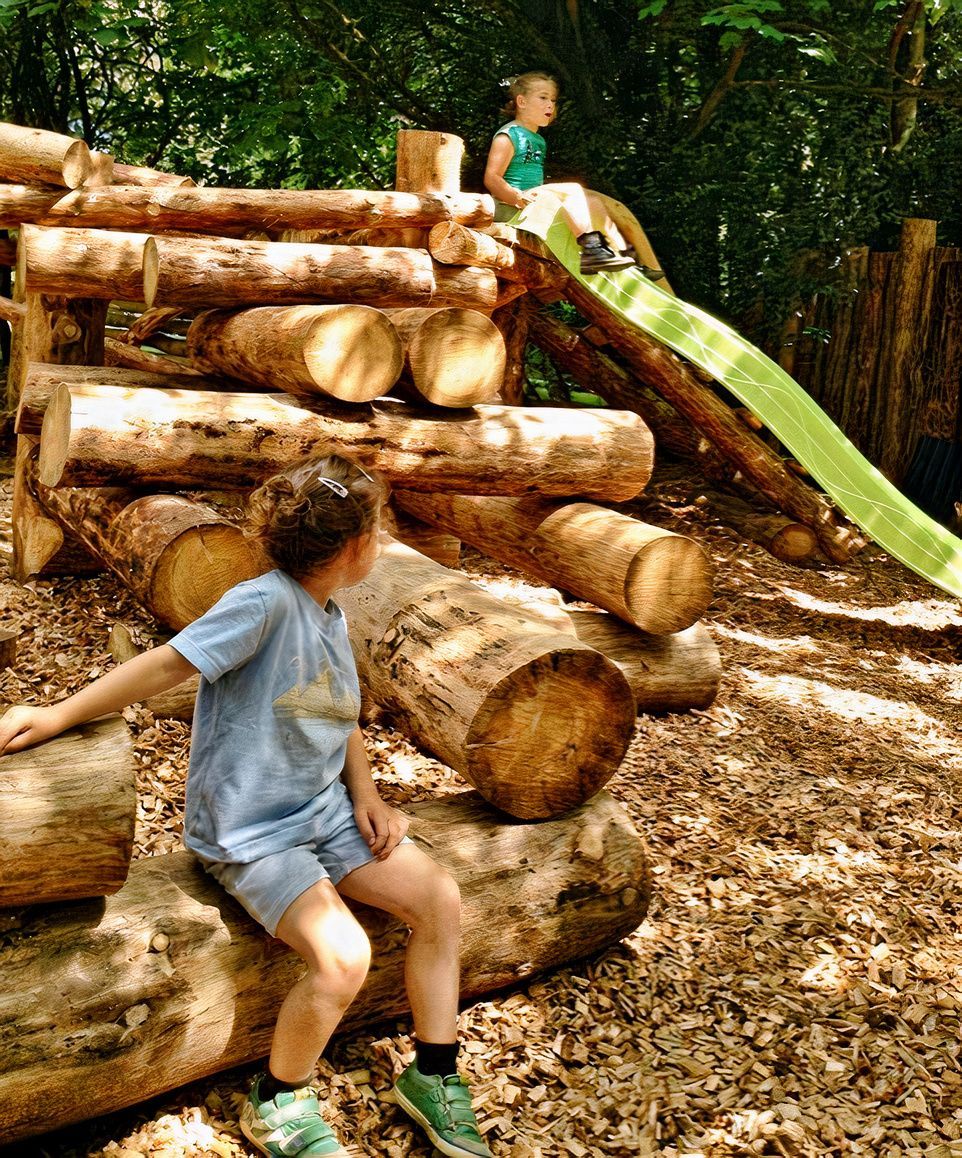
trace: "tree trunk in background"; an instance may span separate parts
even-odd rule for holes
[[[135,763],[128,729],[122,717],[113,716],[72,729],[45,743],[4,757],[0,786],[0,813],[4,817],[0,843],[0,908],[108,895],[120,889],[127,877],[133,846],[136,805]]]
[[[9,1041],[0,1096],[0,1132],[8,1142],[109,1112],[266,1054],[280,1004],[303,969],[302,960],[255,924],[187,852],[179,852],[135,861],[124,889],[107,900],[31,910],[18,930],[7,934],[4,987],[0,997],[0,1030]],[[646,916],[650,887],[645,848],[622,807],[604,793],[564,818],[532,824],[506,823],[472,793],[405,807],[412,817],[411,836],[457,879],[462,893],[461,999],[474,999],[598,951],[632,932]],[[343,1033],[407,1014],[403,964],[408,931],[399,921],[371,908],[352,905],[373,943],[374,967],[337,1030]]]
[[[893,308],[886,318],[876,395],[876,399],[884,399],[883,444],[878,466],[896,485],[900,482],[915,450],[917,439],[912,436],[925,391],[922,369],[925,336],[931,323],[932,282],[931,273],[936,234],[936,221],[906,218],[903,222],[898,251],[892,268]]]

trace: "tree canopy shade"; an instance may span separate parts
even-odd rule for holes
[[[945,244],[962,244],[958,196],[962,175],[962,0],[757,0],[726,4],[678,0],[340,0],[0,0],[0,117],[71,132],[129,162],[169,168],[210,183],[308,187],[387,187],[392,183],[394,138],[398,126],[455,131],[468,142],[465,188],[478,188],[488,143],[499,121],[504,78],[528,68],[547,68],[561,83],[563,107],[550,136],[549,173],[554,178],[575,178],[627,201],[643,221],[681,293],[729,316],[779,319],[794,296],[831,283],[832,261],[801,260],[814,253],[832,256],[850,244],[891,245],[903,215],[937,217]]]

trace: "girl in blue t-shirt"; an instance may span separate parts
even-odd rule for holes
[[[469,1087],[456,1071],[460,894],[455,880],[420,847],[405,838],[408,819],[379,797],[357,721],[360,700],[356,669],[341,611],[331,596],[365,579],[379,556],[379,515],[385,487],[355,464],[339,455],[318,455],[288,468],[264,483],[249,499],[249,527],[274,569],[229,590],[214,607],[162,646],[143,652],[57,705],[12,707],[0,720],[0,755],[39,743],[69,728],[171,689],[193,675],[201,674],[193,728],[184,839],[208,870],[261,925],[300,955],[307,968],[280,1005],[267,1069],[256,1078],[241,1114],[241,1129],[254,1145],[271,1158],[349,1158],[321,1113],[311,1082],[319,1056],[366,977],[370,958],[369,939],[344,898],[388,911],[411,928],[404,971],[416,1030],[416,1059],[395,1082],[396,1100],[446,1156],[491,1158],[472,1109]]]
[[[529,71],[511,79],[509,86],[509,99],[502,113],[511,119],[498,130],[491,143],[484,176],[484,185],[496,200],[495,221],[505,222],[534,200],[544,183],[544,165],[547,145],[539,130],[552,123],[556,115],[558,99],[558,84],[548,73]],[[656,280],[664,276],[659,269],[639,263],[631,252],[617,252],[606,235],[613,236],[620,249],[624,244],[600,197],[574,183],[551,184],[550,190],[562,198],[565,217],[579,244],[581,273],[586,274],[629,267],[638,264],[646,276]]]

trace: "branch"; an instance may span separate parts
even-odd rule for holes
[[[904,81],[895,89],[876,86],[858,86],[774,79],[734,81],[731,87],[736,89],[757,88],[769,88],[783,90],[795,90],[812,94],[829,96],[848,95],[874,98],[888,103],[900,99],[910,98],[951,107],[962,106],[962,91],[955,89],[919,89]]]
[[[695,126],[689,135],[690,140],[696,140],[709,124],[718,108],[735,83],[735,77],[747,53],[748,41],[744,40],[732,51],[725,71],[701,106]]]

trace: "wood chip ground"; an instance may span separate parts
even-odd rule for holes
[[[640,719],[628,757],[609,787],[627,807],[649,846],[657,882],[649,917],[634,935],[600,955],[464,1010],[464,1069],[473,1084],[479,1116],[498,1158],[585,1158],[590,1155],[727,1158],[734,1155],[962,1158],[962,615],[960,605],[871,548],[847,568],[791,569],[710,519],[695,483],[675,473],[626,509],[700,540],[717,563],[716,597],[705,620],[721,650],[726,671],[719,698],[709,711]],[[147,644],[156,628],[111,578],[36,580],[21,588],[9,578],[9,482],[5,482],[0,626],[19,631],[17,669],[0,675],[0,699],[45,701],[76,689],[111,665],[106,638],[112,623],[121,621]],[[6,1150],[7,1155],[189,1158],[254,1156],[237,1129],[238,1105],[254,1066],[212,1077],[147,1104]],[[391,1023],[334,1041],[318,1077],[333,1122],[355,1155],[425,1158],[433,1152],[392,1102],[389,1082],[411,1055],[406,1023]],[[129,710],[141,767],[137,857],[178,848],[189,728]],[[368,726],[368,744],[386,794],[397,803],[463,787],[456,775],[420,753],[381,718]],[[511,573],[466,549],[463,569],[484,582],[511,586]]]

